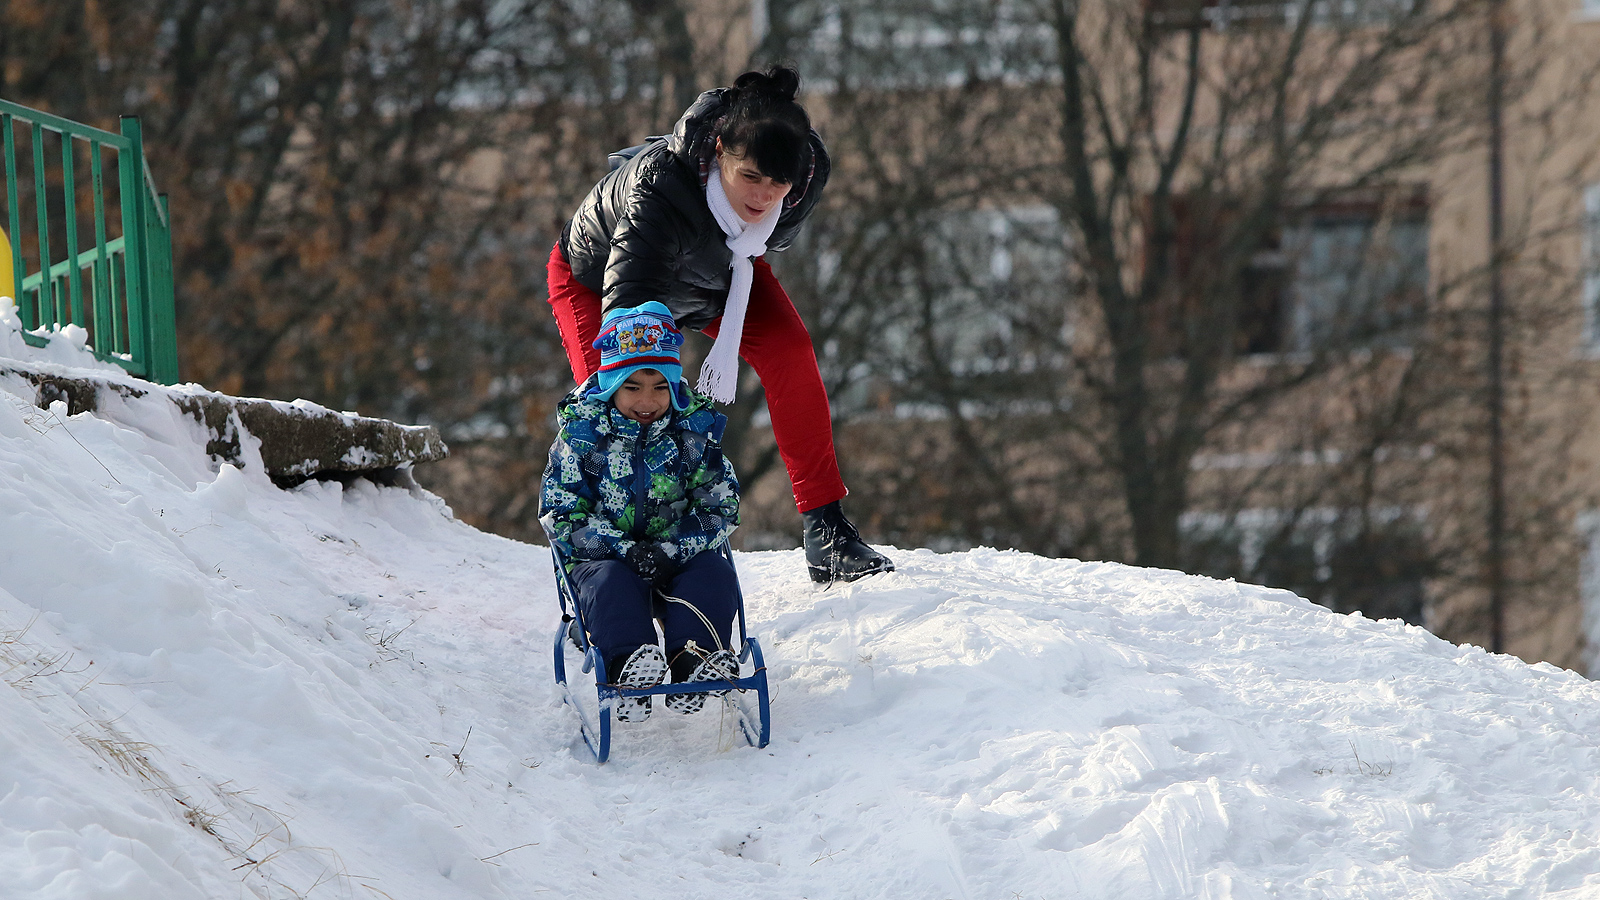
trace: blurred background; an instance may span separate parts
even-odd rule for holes
[[[573,385],[544,292],[544,262],[564,223],[618,149],[667,131],[699,93],[772,61],[791,62],[836,166],[821,208],[775,268],[810,327],[832,396],[849,512],[870,541],[942,550],[984,545],[1172,568],[1286,588],[1341,611],[1402,618],[1448,637],[1584,670],[1600,642],[1600,535],[1593,464],[1600,447],[1593,417],[1600,360],[1600,118],[1595,100],[1600,7],[1596,0],[1320,0],[1232,3],[1215,0],[827,0],[9,0],[0,6],[0,98],[104,128],[139,114],[153,179],[170,195],[181,377],[227,393],[313,402],[441,429],[453,454],[416,475],[473,526],[540,543],[536,498],[556,400]],[[741,549],[798,547],[799,526],[757,384],[747,367],[726,440],[747,492]]]

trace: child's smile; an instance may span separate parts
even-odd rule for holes
[[[653,369],[642,369],[632,373],[617,390],[612,399],[616,408],[625,418],[645,424],[664,418],[672,409],[672,392],[667,380],[660,372]]]

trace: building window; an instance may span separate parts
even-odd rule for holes
[[[1370,200],[1324,205],[1302,211],[1282,234],[1283,259],[1288,269],[1281,324],[1286,350],[1302,352],[1335,346],[1408,346],[1425,310],[1428,273],[1428,228],[1425,202],[1412,202],[1400,209],[1385,209],[1379,202]]]
[[[1039,326],[1052,315],[1059,318],[1068,306],[1065,295],[1066,239],[1055,208],[1035,206],[943,212],[934,216],[918,231],[919,252],[906,258],[911,267],[905,279],[907,310],[927,310],[923,315],[909,315],[885,328],[884,345],[920,355],[932,337],[938,345],[940,361],[955,377],[1018,376],[1047,364],[1050,348],[1060,348],[1060,323],[1041,332]],[[920,332],[928,320],[936,324],[935,335]]]
[[[1178,30],[1198,27],[1222,31],[1245,28],[1278,27],[1294,28],[1303,15],[1308,15],[1314,24],[1325,27],[1354,27],[1400,21],[1418,14],[1418,9],[1411,0],[1317,0],[1309,5],[1293,0],[1145,0],[1152,25],[1160,29]],[[1596,4],[1599,0],[1584,0]]]
[[[1235,348],[1241,354],[1301,353],[1319,350],[1409,346],[1426,310],[1429,234],[1425,191],[1365,192],[1287,209],[1273,226],[1266,229],[1239,274]],[[1177,226],[1174,266],[1189,290],[1218,289],[1214,284],[1204,288],[1207,267],[1222,256],[1223,235],[1239,215],[1233,204],[1180,197],[1172,200]]]
[[[1197,27],[1223,31],[1231,28],[1268,25],[1281,26],[1285,23],[1288,3],[1268,0],[1164,0],[1146,0],[1151,22],[1157,28],[1179,30]]]
[[[1583,214],[1581,222],[1583,271],[1582,286],[1583,340],[1588,352],[1600,354],[1600,182],[1586,187],[1583,199]]]
[[[942,402],[956,395],[987,406],[1015,402],[1036,391],[1041,373],[1066,370],[1072,343],[1068,236],[1055,208],[1041,205],[982,209],[932,209],[911,217],[862,222],[836,216],[823,227],[808,229],[792,258],[815,260],[813,291],[841,296],[840,304],[867,325],[840,328],[841,336],[819,347],[825,378],[846,372],[832,405],[837,413],[858,414],[873,411],[920,415],[945,408]],[[865,344],[854,336],[871,334]]]
[[[1580,595],[1582,607],[1582,625],[1584,641],[1584,661],[1585,671],[1591,678],[1600,673],[1600,511],[1588,511],[1578,515],[1577,526],[1584,548],[1580,566]]]
[[[877,0],[833,0],[806,8],[811,24],[807,39],[793,48],[811,90],[832,91],[845,84],[886,90],[910,88],[920,90],[1000,79],[1013,84],[1034,82],[1052,75],[1053,33],[1047,22],[1037,19],[1026,4],[1010,2],[935,4]],[[763,4],[763,30],[771,23],[771,4]]]
[[[1187,514],[1183,521],[1185,569],[1195,573],[1282,588],[1340,613],[1360,612],[1372,619],[1397,618],[1416,625],[1424,624],[1426,581],[1434,572],[1418,516],[1396,509],[1385,510],[1363,521],[1357,514],[1317,508],[1292,516],[1276,510],[1248,510],[1233,516],[1202,513]]]

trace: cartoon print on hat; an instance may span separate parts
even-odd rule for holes
[[[592,345],[601,351],[601,363],[598,373],[598,387],[591,395],[608,401],[633,372],[645,369],[653,369],[660,372],[672,388],[674,408],[681,411],[688,406],[688,398],[682,383],[682,369],[679,349],[685,341],[667,307],[660,302],[650,301],[637,307],[612,309],[604,315],[599,336]]]

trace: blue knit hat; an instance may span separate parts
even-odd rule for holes
[[[593,346],[601,351],[601,363],[598,373],[598,387],[590,395],[608,401],[633,372],[646,369],[660,371],[671,388],[674,408],[681,411],[687,407],[689,399],[682,384],[682,369],[679,350],[684,340],[667,307],[660,302],[652,301],[633,308],[614,308],[604,314],[599,335]]]

